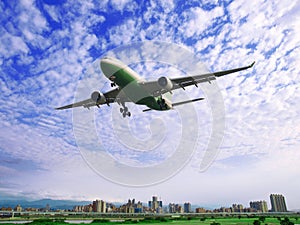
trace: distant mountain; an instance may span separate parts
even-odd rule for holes
[[[17,205],[21,205],[22,208],[26,208],[30,207],[37,208],[45,208],[48,204],[51,209],[72,209],[74,206],[79,205],[86,205],[91,204],[91,201],[77,201],[65,200],[61,200],[43,199],[34,201],[30,201],[22,199],[18,200],[14,199],[1,200],[0,198],[0,208],[3,207],[9,207],[13,208],[17,206]]]

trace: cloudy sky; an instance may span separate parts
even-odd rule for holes
[[[0,196],[18,196],[33,199],[48,198],[61,199],[91,200],[98,198],[108,201],[124,201],[133,197],[146,203],[153,195],[159,196],[165,203],[189,201],[201,205],[228,206],[234,203],[241,203],[247,206],[252,200],[269,200],[270,193],[279,193],[285,195],[289,209],[299,208],[300,166],[300,96],[299,91],[300,71],[299,67],[300,57],[300,1],[248,1],[244,0],[228,1],[144,1],[138,2],[127,0],[97,1],[58,1],[47,0],[41,1],[22,0],[17,1],[1,1],[0,6],[0,84],[1,91],[0,100]],[[87,162],[78,147],[73,110],[55,111],[55,107],[73,102],[82,80],[101,56],[121,46],[144,41],[156,41],[175,44],[195,55],[211,72],[248,65],[255,60],[256,64],[252,69],[218,79],[217,83],[224,100],[225,118],[225,130],[218,156],[207,170],[201,172],[199,165],[203,151],[199,148],[185,167],[169,179],[158,184],[135,188],[117,184],[101,177]],[[169,67],[159,68],[151,64],[133,66],[146,78],[158,77],[169,70],[171,78],[184,75],[180,69]],[[97,135],[114,128],[106,117],[114,112],[104,106],[99,110],[89,110],[101,120],[96,122]],[[198,123],[205,144],[209,136],[211,120],[206,109],[209,105],[206,101],[193,105],[208,120]],[[141,115],[142,107],[129,105],[133,114],[130,120],[135,122],[135,137],[144,138],[140,128],[145,121]],[[102,145],[110,146],[111,151],[118,150],[121,143],[112,135]],[[109,90],[109,81],[99,79],[99,91]],[[166,117],[170,121],[176,120],[176,113],[160,112],[161,118]],[[171,149],[160,161],[173,154]],[[174,142],[170,134],[166,140]],[[176,125],[170,125],[171,129],[176,130]],[[112,154],[117,160],[123,160]],[[84,90],[88,93],[94,90]]]

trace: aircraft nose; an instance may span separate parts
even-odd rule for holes
[[[123,68],[125,66],[116,59],[106,56],[107,57],[103,57],[100,62],[100,66],[102,71],[107,78],[109,78],[113,75],[118,71]]]
[[[105,57],[101,59],[100,62],[101,69],[109,64],[109,58],[107,57]]]
[[[103,64],[103,66],[110,64],[112,64],[112,60],[113,62],[112,58],[111,58],[107,56],[105,57],[103,57],[100,61],[101,68]]]

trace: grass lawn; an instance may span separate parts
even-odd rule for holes
[[[254,220],[259,220],[259,217],[251,217],[253,218],[243,217],[240,218],[236,217],[217,217],[215,218],[211,217],[201,218],[203,219],[198,218],[186,219],[188,218],[180,219],[168,219],[161,217],[163,218],[149,219],[143,220],[129,219],[125,221],[121,222],[110,222],[107,220],[94,220],[90,225],[162,225],[203,225],[250,225],[254,224]],[[49,224],[62,225],[72,224],[70,223],[65,223],[64,220],[59,220],[54,222],[53,219],[38,219],[26,224],[31,225]],[[264,221],[259,224],[264,225],[280,225],[280,222],[278,218],[270,217],[266,217]],[[297,221],[294,217],[289,217],[289,221],[295,224],[300,224],[300,217]],[[3,225],[3,220],[2,222],[0,225]],[[6,223],[11,225],[13,223]],[[70,217],[68,220],[72,220]],[[281,220],[285,220],[282,217]],[[83,224],[85,223],[80,223]]]

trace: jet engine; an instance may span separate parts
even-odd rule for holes
[[[158,81],[158,85],[166,90],[171,91],[173,87],[173,83],[172,82],[169,78],[163,76],[159,78]]]
[[[97,104],[102,104],[106,102],[106,99],[104,95],[103,94],[103,93],[96,91],[94,91],[91,95],[91,99]]]

